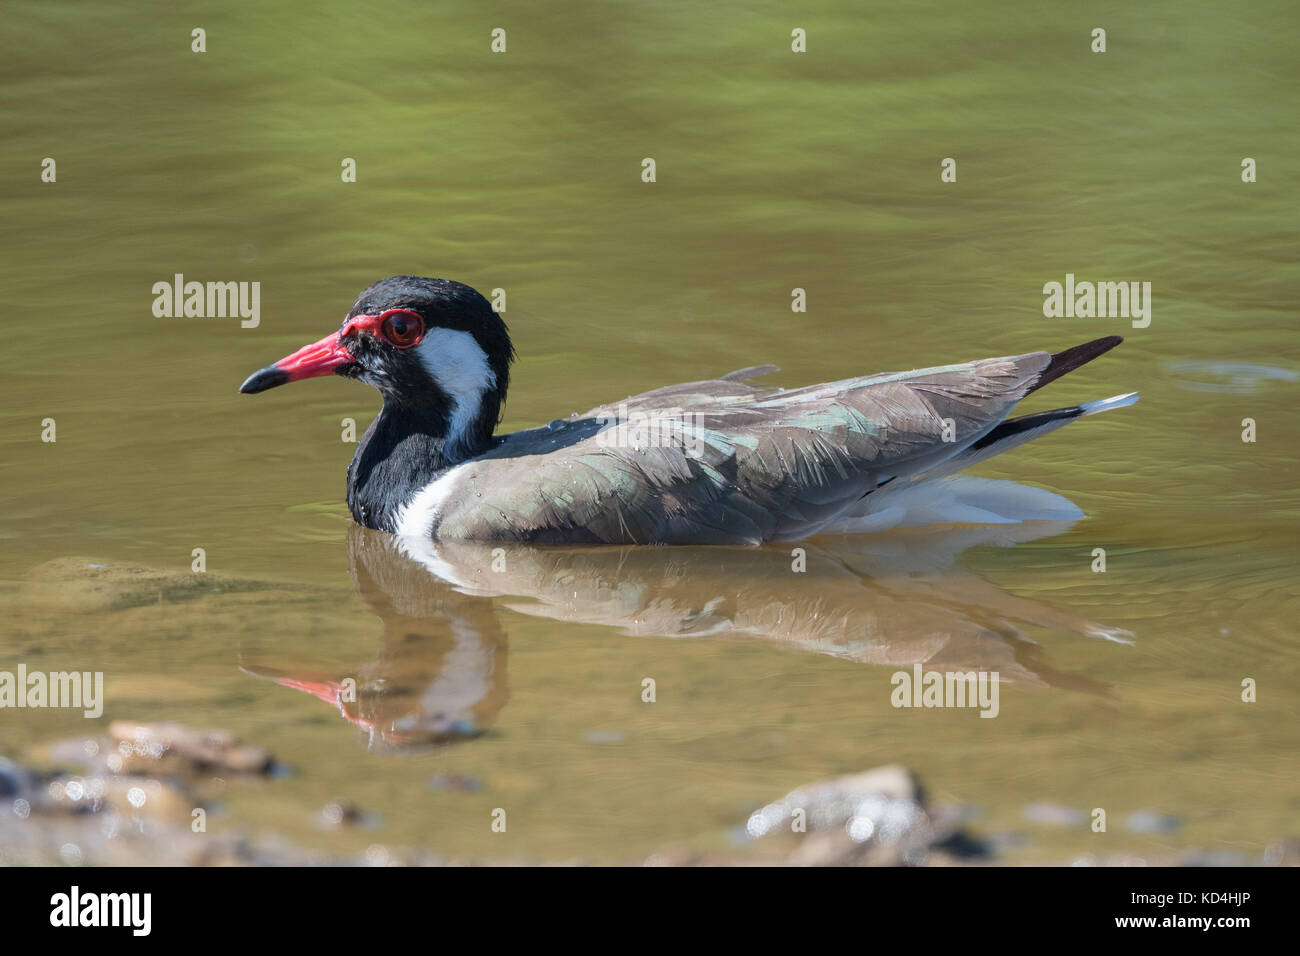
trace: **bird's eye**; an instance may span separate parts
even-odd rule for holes
[[[395,347],[402,348],[410,347],[418,343],[424,334],[424,322],[417,314],[409,312],[395,312],[386,317],[382,323],[381,330],[384,338]]]

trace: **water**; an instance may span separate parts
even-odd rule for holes
[[[1279,2],[1233,12],[1213,3],[1091,4],[1086,11],[996,3],[968,13],[933,3],[872,12],[844,2],[796,16],[779,7],[569,4],[564,15],[523,3],[498,9],[510,52],[488,53],[488,24],[470,4],[323,4],[308,17],[240,2],[182,15],[142,4],[109,10],[12,3],[0,95],[3,153],[5,375],[0,383],[2,664],[105,671],[107,717],[228,728],[293,767],[289,778],[226,788],[224,827],[273,832],[298,845],[352,853],[378,843],[466,859],[635,860],[668,847],[726,851],[751,810],[813,780],[898,761],[918,771],[937,801],[978,807],[981,833],[1025,832],[1003,858],[1062,862],[1081,854],[1165,857],[1195,846],[1254,857],[1296,830],[1296,458],[1295,229],[1292,8]],[[508,583],[468,595],[430,578],[424,564],[350,528],[343,502],[343,418],[363,427],[378,407],[370,389],[326,379],[251,398],[234,392],[247,373],[334,329],[358,290],[378,277],[412,271],[504,290],[519,356],[503,428],[538,425],[634,392],[775,360],[784,386],[1071,344],[1120,332],[1126,344],[1026,403],[1039,409],[1141,389],[1142,403],[1077,425],[978,469],[1068,495],[1088,516],[1070,529],[1014,544],[902,534],[871,545],[815,542],[806,577],[791,575],[789,550],[513,554]],[[890,707],[890,674],[916,660],[1003,668],[999,717]],[[261,281],[261,321],[153,318],[151,286],[179,272],[191,280]],[[1152,323],[1043,317],[1043,283],[1079,279],[1152,281]],[[89,722],[55,711],[4,711],[0,754],[87,731]],[[1026,821],[1034,804],[1109,810],[1108,834]],[[377,827],[322,831],[320,808],[341,798],[379,816]],[[348,714],[275,678],[318,688],[347,675],[358,680],[358,709]],[[1174,831],[1128,830],[1124,821],[1142,811],[1180,820]],[[1089,625],[1133,632],[1131,645],[1089,635]],[[1088,32],[1108,28],[1109,53],[1088,53]],[[809,53],[789,53],[791,27],[808,29]],[[189,52],[193,27],[208,29],[208,53]],[[939,182],[939,161],[957,158],[958,182]],[[1240,182],[1242,157],[1259,161],[1259,182]],[[57,184],[39,182],[44,156],[57,159]],[[508,809],[508,834],[489,831],[495,807]],[[807,289],[808,313],[790,312],[793,288]],[[1245,677],[1259,681],[1258,703],[1240,702]],[[206,578],[190,572],[193,548],[206,550]],[[339,181],[344,157],[357,159],[358,182]],[[645,156],[657,159],[657,183],[640,182]],[[45,417],[57,421],[57,443],[39,441]],[[643,678],[656,680],[657,702],[641,702]]]

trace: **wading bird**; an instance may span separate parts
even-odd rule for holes
[[[874,531],[898,524],[1007,522],[1007,482],[968,479],[963,487],[953,474],[1079,418],[1136,402],[1135,393],[1008,419],[1018,400],[1116,346],[1121,337],[1104,337],[1055,354],[1042,351],[906,372],[876,374],[795,389],[755,388],[745,382],[776,370],[772,365],[745,369],[711,380],[668,386],[546,426],[496,436],[514,351],[505,323],[478,292],[446,279],[399,276],[378,281],[360,294],[338,331],[252,374],[239,389],[246,394],[329,373],[371,384],[383,395],[383,407],[359,444],[348,472],[347,500],[353,518],[366,527],[408,536],[545,543],[745,545],[831,533]],[[1030,518],[1078,517],[1074,505],[1048,492],[1027,488]]]

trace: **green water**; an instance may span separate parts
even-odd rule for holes
[[[1295,5],[1284,3],[818,5],[794,14],[781,4],[342,4],[101,5],[9,3],[0,78],[5,373],[0,381],[1,664],[105,671],[110,717],[228,728],[294,767],[290,778],[226,791],[222,824],[340,853],[379,843],[466,859],[635,860],[668,847],[726,851],[747,813],[801,783],[897,761],[916,769],[938,801],[982,807],[977,830],[1029,834],[1007,862],[1227,850],[1250,860],[1297,829],[1297,586],[1296,256]],[[371,581],[343,509],[346,417],[365,427],[378,396],[352,382],[314,380],[253,398],[234,393],[244,375],[335,328],[358,291],[377,277],[407,272],[507,291],[507,315],[519,354],[503,428],[535,425],[630,393],[773,361],[785,386],[1066,345],[1117,332],[1123,347],[1030,400],[1039,409],[1141,389],[1140,405],[1081,423],[978,470],[1067,494],[1088,516],[1068,531],[1011,547],[947,545],[935,566],[913,569],[914,539],[872,546],[887,557],[845,564],[846,542],[820,543],[807,577],[792,585],[787,551],[533,558],[494,593],[460,594],[394,553]],[[403,747],[342,719],[336,707],[268,680],[270,672],[388,682],[371,711],[390,723],[419,711],[420,690],[446,676],[439,701],[482,733],[432,749]],[[999,716],[892,709],[890,674],[915,660],[998,666],[1020,678],[1004,688]],[[260,325],[227,318],[155,319],[151,287],[181,272],[187,279],[261,282]],[[1152,322],[1043,316],[1043,283],[1082,279],[1152,282]],[[62,711],[0,711],[0,753],[22,758],[29,743],[92,731]],[[1039,827],[1021,813],[1039,801],[1109,810],[1109,832]],[[325,833],[313,822],[324,803],[340,796],[383,816],[374,830]],[[1135,834],[1122,821],[1147,808],[1181,820],[1173,833]],[[1242,381],[1178,365],[1245,362],[1262,370]],[[1085,636],[1088,623],[1134,632],[1132,646]],[[205,549],[209,587],[188,587],[193,548]],[[431,788],[435,774],[475,780],[477,789]],[[689,625],[712,602],[721,630]],[[1108,29],[1108,52],[1089,52],[1094,26]],[[491,54],[489,31],[507,29],[507,53]],[[790,52],[792,28],[807,29],[808,53]],[[509,811],[507,834],[488,828],[495,807]],[[1258,182],[1241,182],[1242,158],[1258,161]],[[943,158],[957,159],[957,182],[939,181]],[[207,53],[190,52],[193,28],[207,30]],[[793,288],[807,289],[807,313],[790,311]],[[1258,680],[1258,702],[1240,701],[1245,677]],[[41,182],[42,158],[57,160],[57,182]],[[642,158],[656,159],[657,182],[641,182]],[[342,159],[356,159],[357,182],[341,182]],[[656,703],[641,702],[643,678],[657,681]],[[41,442],[44,418],[56,420],[57,442]]]

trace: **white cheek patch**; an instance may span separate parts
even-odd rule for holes
[[[461,445],[466,432],[479,414],[483,393],[496,387],[496,378],[490,367],[485,353],[469,332],[439,328],[429,330],[415,350],[418,359],[428,374],[453,400],[452,416],[448,433],[448,444],[453,448]]]

